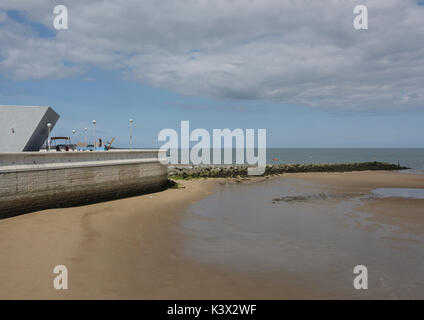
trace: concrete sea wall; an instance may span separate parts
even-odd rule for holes
[[[167,168],[158,161],[159,150],[115,150],[106,152],[38,152],[16,153],[0,153],[0,219],[32,211],[48,208],[78,205],[135,195],[166,188],[168,175]]]

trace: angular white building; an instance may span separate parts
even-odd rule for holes
[[[60,116],[50,107],[34,106],[0,106],[0,153],[11,152],[34,151],[39,151],[48,137],[48,131],[47,124],[51,123],[53,128]]]

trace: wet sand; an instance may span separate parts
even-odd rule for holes
[[[262,290],[263,284],[282,279],[280,275],[289,276],[291,281],[280,286],[281,293],[288,287],[294,287],[316,299],[424,299],[424,250],[424,235],[421,231],[424,224],[424,199],[384,198],[378,198],[372,191],[376,188],[419,188],[424,186],[424,176],[385,172],[355,172],[351,173],[322,173],[288,174],[241,186],[226,185],[213,195],[202,200],[190,207],[181,228],[192,237],[183,246],[184,253],[193,260],[227,269],[259,276],[262,280],[256,286],[256,297],[267,297]],[[369,290],[356,290],[353,286],[353,268],[358,265],[367,265],[369,276]],[[302,298],[293,294],[290,298]]]
[[[211,193],[214,187],[215,181],[182,181],[182,186],[187,188],[171,189],[162,192],[86,206],[62,209],[52,209],[0,220],[0,298],[25,299],[50,298],[54,299],[69,298],[156,298],[175,295],[173,288],[182,280],[177,271],[181,268],[179,259],[176,255],[178,244],[174,230],[178,219],[178,215],[184,207]],[[60,291],[53,289],[53,269],[55,265],[64,265],[68,268],[69,278],[69,289]]]
[[[12,218],[0,220],[0,298],[5,299],[212,299],[254,299],[355,298],[373,298],[372,295],[361,296],[340,294],[343,290],[323,288],[313,279],[306,281],[302,273],[292,269],[262,267],[260,261],[250,268],[227,264],[225,260],[216,262],[213,257],[220,257],[220,253],[210,249],[221,238],[215,234],[215,239],[206,239],[209,260],[198,256],[189,246],[198,243],[199,232],[206,225],[214,226],[207,215],[195,217],[197,223],[203,221],[199,230],[189,229],[193,210],[216,194],[224,194],[227,187],[234,188],[259,185],[273,180],[302,181],[306,183],[303,188],[315,190],[317,185],[334,193],[345,193],[361,195],[379,187],[397,187],[424,188],[424,176],[386,172],[359,172],[351,173],[288,174],[267,179],[261,178],[243,181],[239,187],[233,180],[218,179],[179,181],[185,188],[167,190],[162,192],[82,207],[46,210]],[[374,213],[366,217],[372,223],[366,225],[363,231],[369,233],[376,232],[368,226],[389,223],[414,234],[423,235],[424,217],[420,213],[424,207],[423,200],[389,198],[369,201],[358,206]],[[67,265],[69,276],[69,290],[59,290],[53,289],[53,269],[55,265]],[[238,241],[232,241],[234,248],[228,248],[229,252],[237,252]],[[335,220],[339,218],[331,215],[324,219]],[[261,243],[253,243],[260,251]],[[404,215],[406,205],[408,214]],[[355,208],[351,215],[357,214]],[[199,236],[208,236],[207,232]]]
[[[367,193],[374,189],[381,188],[424,188],[424,175],[395,172],[357,172],[353,173],[316,173],[296,174],[291,176],[321,184],[328,190],[332,190],[341,193],[357,192],[359,194]],[[424,235],[424,199],[418,199],[394,197],[379,199],[373,199],[357,207],[356,210],[361,211],[366,211],[374,213],[368,220],[372,222],[389,224],[401,228],[406,232],[412,232],[418,234]]]
[[[75,208],[45,210],[0,221],[0,299],[216,299],[253,298],[256,284],[262,280],[258,277],[223,269],[192,261],[180,253],[182,242],[187,237],[178,231],[184,208],[211,194],[217,184],[227,182],[221,179],[209,180],[179,181],[183,188],[179,189],[171,189],[158,193]],[[68,268],[69,290],[57,290],[53,288],[53,268],[57,265],[64,265]],[[264,284],[262,294],[272,297],[305,296],[298,288],[287,288],[286,294],[281,294],[280,286],[275,287],[274,283]]]

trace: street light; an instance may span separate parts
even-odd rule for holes
[[[130,149],[132,149],[132,131],[133,131],[132,127],[133,123],[133,119],[129,119],[130,135]]]
[[[50,138],[51,133],[51,129],[52,125],[51,123],[47,123],[48,133],[48,141],[47,139],[48,147],[48,151],[50,151],[51,143],[51,136]]]
[[[76,141],[74,139],[76,131],[77,130],[72,130],[73,137],[73,141]],[[72,145],[72,142],[71,143]]]
[[[88,128],[84,128],[85,134],[85,143],[87,143],[87,134]]]
[[[93,147],[95,151],[96,145],[96,120],[94,120],[92,121],[93,125],[93,134],[94,142]]]

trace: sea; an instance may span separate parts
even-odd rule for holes
[[[411,169],[406,172],[417,173],[424,173],[424,148],[267,148],[266,153],[266,164],[307,164],[330,163],[343,163],[366,162],[371,162],[375,161],[402,165]],[[233,148],[231,154],[232,154],[231,163],[236,165],[236,149]],[[225,149],[221,149],[221,164],[224,164],[224,157]],[[213,149],[209,150],[210,158],[209,162],[212,162]],[[179,161],[181,164],[181,149],[178,149],[178,156]],[[244,153],[244,164],[247,155]],[[256,157],[258,153],[256,149],[254,153]],[[168,156],[171,154],[168,149]]]
[[[282,163],[286,164],[291,163],[313,164],[320,163],[339,163],[362,162],[376,161],[383,162],[405,166],[415,171],[424,173],[424,148],[267,148],[267,164],[271,164]]]

